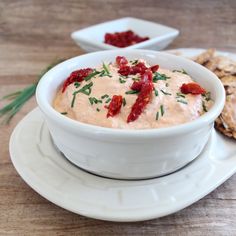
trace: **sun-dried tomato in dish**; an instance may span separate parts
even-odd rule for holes
[[[105,38],[104,42],[111,45],[122,48],[130,46],[147,40],[150,38],[148,37],[142,37],[138,35],[131,30],[127,30],[129,31],[111,33],[107,33],[105,34]]]

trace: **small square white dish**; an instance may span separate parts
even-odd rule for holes
[[[140,43],[135,44],[131,46],[125,47],[128,49],[144,49],[161,50],[167,47],[179,34],[179,30],[163,25],[148,21],[130,17],[125,17],[117,20],[109,21],[79,30],[72,33],[71,36],[74,41],[78,45],[83,49],[88,52],[103,50],[116,49],[122,49],[111,45],[104,43],[104,37],[106,33],[112,33],[125,31],[130,30],[134,31],[137,34],[142,37],[149,37],[150,39]]]

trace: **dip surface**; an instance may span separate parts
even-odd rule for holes
[[[72,83],[68,85],[63,93],[61,87],[57,93],[53,102],[53,107],[59,112],[68,117],[81,122],[99,126],[123,129],[144,129],[168,127],[185,123],[196,119],[207,111],[210,107],[212,103],[208,95],[194,94],[182,94],[180,88],[182,85],[194,82],[189,75],[182,71],[171,71],[160,67],[157,72],[153,73],[153,78],[158,75],[157,80],[153,81],[154,88],[150,101],[140,115],[135,121],[127,123],[127,118],[138,96],[138,93],[128,94],[136,91],[130,89],[135,80],[140,80],[140,74],[123,76],[118,72],[119,66],[115,63],[105,64],[110,74],[103,73],[98,74],[86,81]],[[107,118],[108,106],[113,95],[121,95],[123,99],[123,103],[119,113],[112,117]],[[74,96],[73,94],[87,84],[92,83],[91,90],[89,95],[79,92]],[[96,71],[100,72],[104,69],[104,64],[97,67]],[[128,61],[130,66],[138,62]],[[147,63],[140,59],[139,62],[143,62],[149,67]]]

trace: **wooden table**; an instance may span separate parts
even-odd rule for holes
[[[100,22],[126,16],[133,16],[166,24],[180,29],[181,34],[169,48],[186,47],[213,47],[229,51],[236,52],[236,0],[216,1],[212,0],[204,1],[174,1],[169,0],[161,1],[149,0],[145,1],[139,0],[135,1],[127,0],[75,1],[29,0],[19,1],[1,0],[0,5],[0,96],[21,88],[35,81],[36,77],[43,68],[56,58],[68,58],[85,53],[71,41],[70,35],[72,31]],[[127,235],[236,235],[236,175],[206,197],[189,207],[173,215],[150,221],[134,223],[114,223],[95,220],[71,213],[54,205],[33,191],[20,177],[15,170],[10,160],[8,148],[9,137],[17,122],[37,105],[32,98],[12,121],[10,125],[0,128],[0,235]]]

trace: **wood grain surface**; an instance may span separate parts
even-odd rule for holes
[[[71,41],[70,35],[72,31],[97,23],[126,16],[133,16],[165,24],[180,29],[181,34],[169,48],[190,47],[215,47],[222,50],[236,52],[236,0],[215,1],[211,0],[202,1],[174,0],[157,1],[153,0],[138,0],[134,1],[128,0],[103,0],[99,1],[93,0],[73,0],[65,1],[43,0],[24,0],[18,1],[0,0],[0,97],[10,92],[23,87],[35,81],[39,72],[53,60],[57,58],[67,58],[85,53]],[[33,191],[18,175],[10,161],[8,146],[10,135],[18,121],[36,106],[35,99],[31,99],[13,120],[10,125],[0,128],[0,235],[236,235],[236,174],[221,186],[206,197],[189,207],[173,215],[150,221],[134,223],[115,223],[95,220],[71,213],[54,205]],[[5,104],[0,100],[0,105]]]

